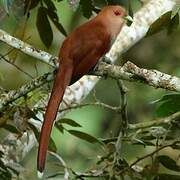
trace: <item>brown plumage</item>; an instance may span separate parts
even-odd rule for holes
[[[45,165],[46,155],[50,136],[53,123],[56,117],[58,109],[63,97],[65,90],[67,86],[72,84],[90,71],[96,64],[101,57],[109,50],[110,46],[111,40],[115,38],[121,29],[124,22],[122,17],[126,15],[125,9],[120,6],[105,6],[97,16],[84,24],[80,26],[67,37],[64,42],[60,50],[59,57],[59,68],[55,78],[54,84],[45,114],[43,125],[41,131],[39,146],[37,167],[39,172],[43,172]]]

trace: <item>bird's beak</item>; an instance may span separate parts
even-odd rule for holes
[[[131,16],[127,15],[128,16],[123,16],[124,21],[125,20],[127,25],[130,26],[133,22],[133,18]]]
[[[123,19],[130,22],[133,22],[133,18],[131,16],[127,15],[128,16],[123,16]]]

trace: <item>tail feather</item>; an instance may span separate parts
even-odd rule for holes
[[[46,109],[43,125],[41,131],[39,145],[38,153],[37,166],[38,171],[42,173],[45,167],[46,156],[48,148],[49,140],[53,124],[54,121],[56,117],[59,106],[59,105],[61,102],[66,88],[69,84],[71,80],[73,69],[72,67],[63,67],[63,64],[58,70],[53,87],[49,102],[48,101],[47,111]]]

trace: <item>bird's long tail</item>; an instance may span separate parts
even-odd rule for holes
[[[53,87],[51,94],[50,99],[48,103],[47,110],[46,109],[43,125],[41,131],[39,145],[38,153],[37,166],[38,174],[41,175],[42,175],[45,167],[46,155],[47,153],[50,136],[54,120],[55,120],[59,106],[59,105],[61,102],[66,88],[69,84],[71,80],[73,69],[72,67],[67,67],[62,65],[58,70]]]

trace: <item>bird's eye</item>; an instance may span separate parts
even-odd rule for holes
[[[121,14],[121,12],[117,10],[115,12],[114,10],[114,14],[117,16],[120,16]]]

